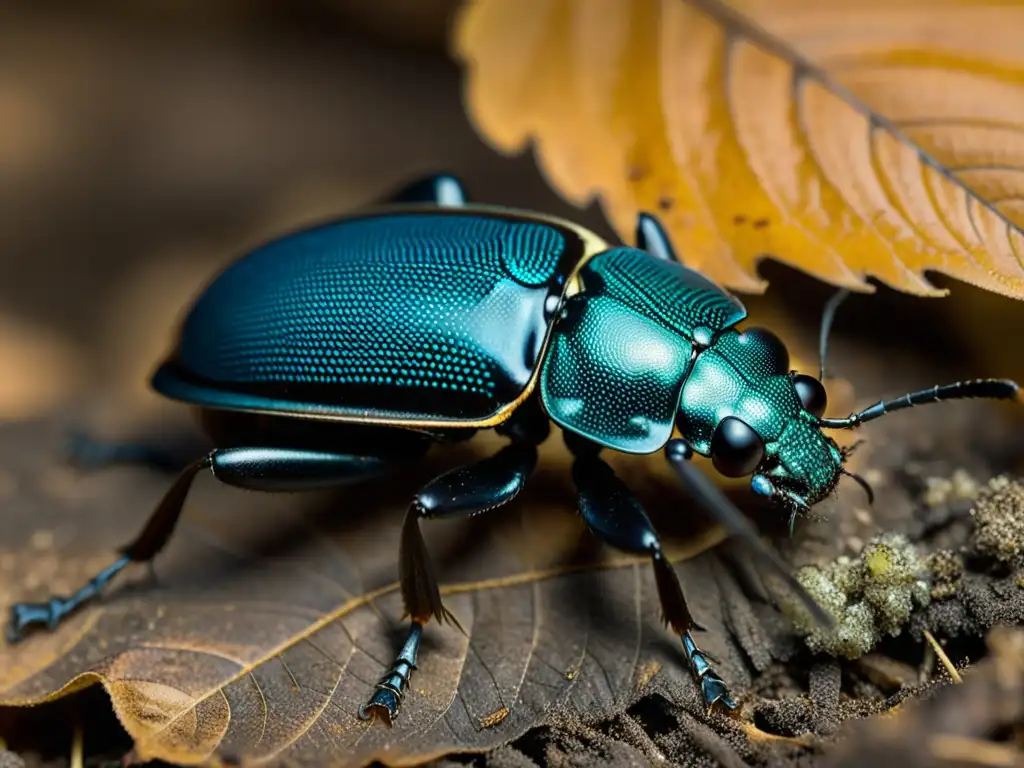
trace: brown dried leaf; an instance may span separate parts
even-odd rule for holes
[[[1024,26],[1024,6],[1005,3],[964,3],[957,0],[734,0],[728,4],[714,0],[543,0],[524,11],[520,0],[469,0],[455,29],[454,50],[468,64],[466,107],[483,135],[504,152],[519,152],[531,139],[552,186],[579,205],[598,193],[615,229],[630,240],[638,210],[658,211],[687,262],[731,289],[763,291],[755,266],[766,254],[838,285],[867,291],[869,275],[901,290],[924,295],[941,295],[923,276],[931,269],[1012,297],[1024,297],[1024,65],[1019,32]]]
[[[428,625],[413,689],[393,729],[363,722],[355,715],[394,653],[405,627],[395,580],[398,531],[404,506],[419,483],[441,469],[437,460],[411,474],[331,495],[280,495],[249,493],[220,487],[205,477],[198,482],[177,536],[157,560],[155,584],[140,569],[52,634],[41,633],[0,652],[0,705],[41,703],[97,681],[104,685],[141,758],[195,764],[218,754],[299,765],[413,764],[444,752],[485,750],[500,745],[558,714],[600,717],[623,710],[656,668],[659,685],[671,684],[683,701],[697,696],[675,641],[663,627],[650,568],[644,560],[613,555],[566,565],[581,536],[560,439],[545,444],[542,467],[525,501],[508,515],[424,526],[444,577],[447,604],[468,632]],[[167,486],[167,478],[139,469],[110,469],[82,475],[56,464],[56,444],[39,425],[21,424],[0,429],[0,466],[6,467],[5,534],[0,555],[0,604],[66,591],[113,558],[112,547],[132,536]],[[711,652],[724,657],[740,691],[746,677],[714,611],[701,610],[711,592],[701,580],[689,580],[697,618],[714,631],[702,640]],[[651,510],[680,518],[678,500],[662,486],[653,494],[646,460],[619,462],[620,471],[646,498],[661,497]],[[713,529],[674,553],[679,559],[706,548],[722,537]],[[495,447],[493,438],[485,436],[443,464]]]

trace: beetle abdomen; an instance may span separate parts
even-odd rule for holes
[[[441,210],[365,216],[296,233],[256,250],[224,271],[198,300],[184,324],[175,356],[157,372],[153,385],[166,395],[213,407],[434,421],[483,419],[514,400],[528,387],[551,322],[544,305],[550,295],[559,295],[565,278],[583,249],[577,235],[554,225],[491,213],[455,213]]]

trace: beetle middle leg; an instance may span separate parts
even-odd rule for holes
[[[650,555],[664,619],[681,640],[686,657],[705,703],[710,708],[718,704],[730,710],[738,706],[732,699],[725,683],[713,668],[709,656],[699,649],[690,633],[693,628],[699,629],[689,611],[675,569],[664,554],[659,537],[640,502],[609,465],[599,457],[600,445],[566,433],[566,442],[576,457],[572,472],[578,495],[579,512],[591,531],[608,544],[623,551]]]
[[[263,491],[289,491],[308,490],[339,485],[349,480],[365,478],[383,471],[394,463],[389,458],[287,448],[238,447],[215,450],[189,465],[178,477],[162,499],[139,535],[120,550],[121,556],[70,596],[55,596],[43,603],[19,603],[12,606],[7,636],[9,642],[17,642],[35,625],[53,629],[70,613],[98,596],[107,583],[130,563],[150,562],[163,548],[174,531],[193,481],[202,470],[210,470],[216,479],[228,485]]]
[[[549,423],[534,399],[519,407],[510,420],[495,430],[510,437],[512,442],[493,455],[471,464],[451,470],[430,481],[415,497],[407,512],[401,534],[399,565],[401,590],[406,612],[411,621],[408,637],[394,662],[377,684],[369,702],[360,709],[360,715],[364,720],[379,714],[389,725],[398,714],[404,694],[415,666],[423,625],[432,619],[459,624],[443,604],[434,567],[420,529],[421,519],[464,517],[492,510],[511,502],[523,488],[537,461],[537,446],[548,436]]]

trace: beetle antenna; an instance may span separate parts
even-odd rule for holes
[[[867,496],[869,506],[874,504],[874,493],[872,488],[868,482],[864,478],[857,474],[849,471],[842,467],[840,467],[840,473],[845,476],[849,477],[856,481],[864,490]]]
[[[896,411],[922,404],[958,399],[978,398],[985,399],[1019,399],[1019,385],[1012,380],[1000,379],[978,379],[935,386],[931,388],[914,392],[886,401],[880,401],[859,412],[843,418],[818,418],[818,425],[823,428],[848,429]]]
[[[832,325],[837,311],[842,302],[850,295],[850,290],[844,288],[832,296],[826,303],[823,310],[819,335],[819,380],[824,382],[828,340]]]

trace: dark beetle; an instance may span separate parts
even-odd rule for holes
[[[778,502],[791,517],[831,493],[843,471],[844,453],[821,428],[849,428],[897,409],[925,402],[967,397],[1012,398],[1019,388],[1009,380],[975,380],[912,393],[839,420],[822,418],[827,398],[819,379],[790,371],[787,349],[770,331],[734,329],[747,313],[736,299],[680,263],[656,218],[640,216],[636,248],[612,246],[576,224],[536,213],[467,205],[462,188],[453,177],[439,176],[414,184],[395,197],[394,205],[286,236],[254,251],[221,274],[198,299],[182,328],[176,353],[156,371],[152,385],[164,395],[201,407],[205,425],[219,448],[186,467],[123,556],[70,597],[14,606],[8,636],[14,642],[32,625],[54,626],[130,562],[151,561],[170,537],[193,479],[204,468],[229,485],[273,491],[321,487],[375,474],[422,454],[435,442],[462,439],[482,428],[493,428],[511,441],[495,455],[432,480],[412,501],[402,531],[399,562],[402,596],[412,625],[407,641],[361,713],[395,718],[415,664],[423,623],[452,618],[444,607],[419,527],[420,518],[469,515],[509,503],[522,489],[554,420],[572,452],[580,515],[596,535],[617,549],[650,555],[665,619],[678,636],[706,704],[735,708],[725,685],[689,633],[694,625],[674,571],[643,508],[599,455],[603,448],[642,455],[662,449],[683,483],[704,508],[782,576],[815,616],[829,620],[715,485],[688,462],[694,452],[710,457],[718,471],[729,477],[752,475],[751,490]]]

